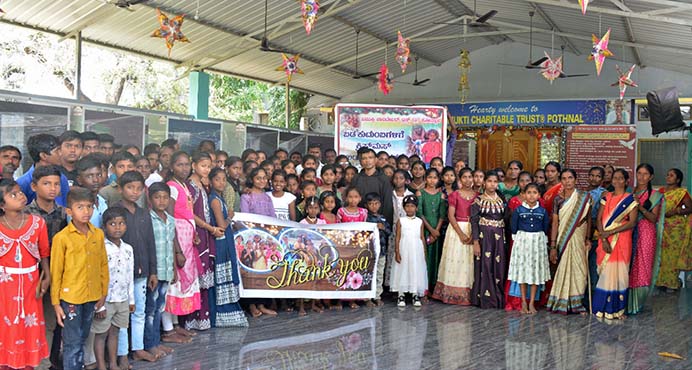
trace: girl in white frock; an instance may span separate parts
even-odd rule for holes
[[[419,200],[414,196],[409,195],[403,198],[403,206],[406,216],[399,218],[396,228],[395,255],[395,262],[392,266],[390,286],[392,292],[398,292],[398,307],[405,307],[405,293],[411,293],[413,297],[413,305],[417,307],[421,306],[420,296],[424,294],[428,287],[425,253],[425,244],[424,229],[422,220],[415,216]]]

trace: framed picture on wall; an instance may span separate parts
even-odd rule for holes
[[[638,115],[638,121],[649,121],[650,119],[648,108],[648,106],[644,105],[640,105],[637,107]]]

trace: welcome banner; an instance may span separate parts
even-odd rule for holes
[[[385,151],[391,156],[397,156],[403,154],[408,156],[417,155],[427,164],[435,157],[445,158],[447,114],[445,108],[440,106],[401,106],[379,105],[349,104],[336,104],[335,109],[336,127],[335,140],[335,147],[338,152],[347,156],[355,164],[357,150],[363,147],[369,147],[376,152]]]
[[[603,100],[567,100],[565,101],[508,102],[453,104],[447,104],[453,124],[460,126],[492,126],[496,125],[515,126],[548,126],[586,124],[606,124],[607,102]]]
[[[241,282],[240,295],[245,298],[301,298],[324,299],[362,299],[375,298],[376,289],[377,263],[380,248],[378,226],[373,223],[350,223],[326,225],[307,225],[268,217],[245,213],[236,213],[233,219],[235,244],[239,262]]]

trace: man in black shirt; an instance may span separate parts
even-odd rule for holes
[[[81,157],[83,146],[83,142],[80,134],[77,131],[69,130],[62,133],[58,139],[59,143],[59,154],[61,162],[61,172],[67,177],[70,187],[74,185],[77,179],[78,173],[76,169],[76,163]]]
[[[393,219],[393,206],[392,195],[393,190],[390,180],[381,170],[376,167],[376,154],[371,148],[363,147],[358,150],[358,157],[362,170],[353,179],[351,183],[361,194],[362,200],[359,207],[366,208],[365,195],[373,192],[378,194],[382,200],[381,212],[385,217],[391,226]]]

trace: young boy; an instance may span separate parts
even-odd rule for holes
[[[40,167],[50,165],[60,165],[59,146],[57,137],[47,134],[38,134],[28,138],[27,145],[29,153],[34,165],[21,176],[16,181],[27,198],[27,203],[32,202],[35,198],[35,192],[31,189],[32,175],[34,170]],[[70,189],[67,177],[61,173],[61,183],[60,193],[56,198],[57,205],[66,206],[66,197]]]
[[[96,368],[100,370],[113,369],[118,369],[117,360],[117,349],[120,329],[127,329],[129,321],[129,314],[135,310],[133,270],[134,266],[134,259],[132,247],[120,239],[127,229],[125,218],[125,210],[121,207],[110,207],[103,215],[102,223],[104,227],[106,236],[105,245],[108,260],[109,274],[109,281],[108,294],[105,305],[101,310],[97,310],[85,348],[85,363],[90,364],[96,362]],[[105,351],[106,345],[108,349],[108,367],[106,366]]]
[[[133,247],[134,255],[135,310],[131,317],[131,341],[134,360],[156,361],[158,357],[144,349],[145,325],[145,312],[154,308],[146,306],[147,286],[151,292],[158,286],[157,273],[157,264],[155,242],[150,213],[137,205],[137,200],[143,196],[144,186],[144,179],[140,173],[135,171],[128,171],[119,176],[117,185],[122,199],[113,205],[120,206],[126,209],[125,217],[127,229],[121,239]],[[121,369],[129,366],[126,355],[121,360]],[[128,342],[120,339],[119,353]],[[121,329],[121,337],[127,338],[126,331]]]
[[[59,136],[58,140],[60,145],[59,148],[59,152],[61,163],[61,170],[68,179],[70,187],[74,185],[77,177],[76,164],[82,153],[83,144],[81,136],[77,131],[71,130],[67,130]]]
[[[95,198],[94,210],[90,222],[96,227],[101,228],[102,224],[102,217],[104,213],[108,208],[106,200],[98,193],[104,183],[103,176],[102,165],[96,154],[89,154],[78,161],[76,165],[77,174],[77,184],[91,191]]]
[[[368,211],[366,222],[376,223],[379,229],[380,247],[380,251],[377,264],[376,291],[376,295],[377,297],[374,302],[369,301],[365,304],[370,307],[375,305],[380,306],[384,304],[381,298],[383,290],[383,281],[387,251],[387,242],[392,232],[391,227],[384,216],[379,213],[382,204],[380,195],[376,193],[368,193],[365,197],[366,207]]]
[[[66,212],[72,219],[68,226],[56,234],[52,242],[50,263],[51,277],[51,300],[54,307],[57,324],[63,327],[63,369],[68,370],[80,370],[83,365],[83,348],[91,327],[94,312],[104,306],[109,284],[109,272],[103,232],[89,223],[93,211],[94,197],[89,190],[74,186],[68,194]]]
[[[31,189],[36,193],[36,197],[27,207],[27,211],[43,218],[47,226],[49,245],[55,235],[67,225],[66,214],[64,208],[56,203],[55,199],[60,194],[61,172],[57,166],[50,165],[36,168],[33,172],[32,177]],[[61,336],[60,327],[57,326],[55,313],[51,301],[50,295],[46,294],[43,298],[44,317],[45,323],[47,344],[51,346],[50,357],[50,361],[44,360],[41,365],[47,366],[50,365],[56,368],[61,367],[59,359]]]
[[[98,192],[106,201],[109,207],[116,203],[122,199],[122,194],[119,188],[118,179],[126,172],[135,170],[135,158],[130,152],[122,151],[114,154],[111,159],[112,168],[115,176],[115,180],[104,187]],[[146,200],[143,192],[137,202],[138,207],[146,207]]]
[[[164,310],[169,281],[174,280],[174,266],[181,257],[184,265],[184,256],[177,242],[175,224],[175,219],[166,210],[170,201],[170,187],[161,181],[151,185],[148,190],[151,207],[150,214],[156,246],[157,273],[158,285],[153,291],[147,293],[147,307],[151,307],[146,314],[146,322],[144,344],[145,349],[153,354],[170,353],[172,349],[161,344],[161,341],[177,343],[187,342],[187,339],[177,335],[174,330],[173,319],[172,315]],[[163,339],[159,334],[161,324],[164,330]]]

